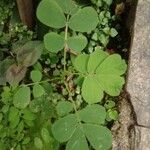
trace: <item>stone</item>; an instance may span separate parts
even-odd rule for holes
[[[131,45],[131,49],[129,65],[128,77],[127,86],[127,92],[129,93],[131,102],[133,106],[134,111],[136,115],[137,123],[138,125],[150,128],[150,0],[139,0],[138,2],[135,20],[133,37]]]
[[[131,145],[131,150],[150,150],[150,129],[148,128],[137,126],[135,126],[133,131],[132,132],[134,138],[133,139],[131,144],[132,146]]]

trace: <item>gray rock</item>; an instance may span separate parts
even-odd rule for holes
[[[132,139],[132,145],[131,143],[132,147],[131,150],[150,150],[150,129],[148,128],[141,127],[137,126],[135,126],[133,131],[134,137],[133,141]]]
[[[136,13],[134,29],[134,34],[131,49],[130,59],[128,77],[127,90],[130,95],[131,102],[133,106],[134,110],[136,114],[137,120],[138,125],[144,126],[150,128],[150,0],[139,0]]]

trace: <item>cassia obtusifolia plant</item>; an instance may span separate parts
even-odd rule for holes
[[[40,21],[51,28],[60,29],[64,29],[64,34],[60,34],[57,32],[51,32],[47,33],[44,37],[44,43],[47,50],[53,53],[57,53],[62,50],[64,51],[64,74],[67,75],[66,60],[67,52],[71,55],[73,53],[78,54],[72,61],[75,68],[78,72],[78,75],[83,78],[82,89],[82,95],[84,99],[88,104],[84,109],[77,110],[72,97],[70,101],[63,101],[58,103],[57,107],[57,111],[60,117],[52,126],[52,132],[55,139],[62,143],[67,142],[66,146],[66,150],[78,150],[76,149],[89,150],[88,141],[92,147],[97,150],[106,150],[110,148],[112,139],[111,133],[108,128],[105,127],[106,111],[104,107],[96,103],[100,102],[104,96],[104,92],[112,96],[118,96],[121,90],[124,83],[124,79],[122,76],[125,72],[127,67],[125,61],[121,59],[120,55],[116,54],[110,55],[106,52],[102,51],[101,48],[97,48],[93,53],[87,54],[81,53],[84,48],[85,50],[88,41],[84,33],[90,32],[95,29],[98,24],[99,20],[98,14],[93,7],[79,7],[74,1],[70,0],[42,0],[39,5],[37,9],[37,16]],[[64,83],[70,94],[67,84],[64,79]]]

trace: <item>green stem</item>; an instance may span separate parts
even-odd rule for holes
[[[49,79],[42,81],[32,83],[23,85],[20,86],[31,86],[36,84],[40,84],[43,83],[57,80],[62,79],[59,77],[54,79]]]
[[[64,72],[66,72],[66,64],[67,64],[66,60],[68,47],[67,43],[68,37],[68,24],[69,16],[68,14],[67,18],[65,30],[65,41],[64,54]]]
[[[76,115],[78,120],[79,124],[83,124],[81,122],[81,120],[78,113],[75,103],[72,98],[72,96],[70,100],[72,102],[74,109]],[[66,82],[64,82],[64,83],[69,94],[70,95],[71,95],[71,91],[70,91]]]
[[[72,98],[70,99],[72,100],[70,100],[73,104],[75,112],[77,112],[77,109],[75,104]],[[71,94],[71,93],[66,82],[64,83],[69,94],[70,96]]]

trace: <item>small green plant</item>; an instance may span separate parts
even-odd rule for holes
[[[80,72],[82,77],[84,77],[84,80],[82,86],[82,95],[85,100],[86,101],[90,104],[100,102],[104,96],[104,92],[112,96],[116,96],[119,95],[120,92],[124,83],[124,78],[120,76],[125,73],[126,69],[126,65],[125,61],[121,59],[121,58],[118,54],[108,55],[109,54],[99,49],[96,49],[94,52],[89,55],[87,54],[82,54],[78,55],[74,62],[74,65],[76,69]]]
[[[94,149],[108,149],[111,147],[111,143],[112,139],[111,133],[107,128],[103,126],[105,122],[106,116],[106,112],[105,108],[97,104],[93,104],[86,107],[78,111],[77,110],[75,114],[70,114],[64,117],[59,119],[53,124],[52,128],[52,132],[55,138],[60,142],[67,142],[66,149],[67,150],[71,150],[80,149],[89,150],[88,146],[87,139]],[[59,105],[58,113],[61,109],[65,110],[65,107],[66,107],[70,108],[66,110],[67,111],[62,113],[69,113],[69,110],[73,109],[73,106],[68,101],[68,103],[61,105],[61,108]]]
[[[76,4],[72,1],[67,1],[63,2],[58,0],[59,1],[49,1],[43,0],[39,5],[37,11],[37,16],[41,22],[50,27],[55,28],[65,28],[65,32],[63,35],[65,36],[60,35],[57,33],[51,32],[45,35],[44,38],[45,47],[51,52],[52,52],[56,53],[64,48],[66,53],[69,49],[78,52],[80,52],[86,47],[87,43],[87,38],[83,35],[73,35],[69,37],[68,33],[69,28],[74,31],[83,32],[87,32],[91,31],[96,28],[96,27],[98,23],[98,17],[97,13],[92,7],[78,8]],[[55,14],[56,18],[54,20],[53,17]],[[51,14],[47,13],[51,11]],[[64,17],[66,13],[67,17]],[[64,6],[65,2],[66,4],[64,8]]]

